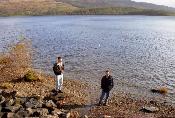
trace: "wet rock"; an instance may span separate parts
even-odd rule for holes
[[[159,108],[151,106],[152,107],[143,107],[140,111],[148,113],[153,113],[159,111]]]
[[[45,105],[48,109],[49,108],[57,107],[53,101],[51,100],[48,101],[47,100]]]

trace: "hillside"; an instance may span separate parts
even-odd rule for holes
[[[175,13],[175,9],[163,6],[161,6],[145,3],[139,3],[133,2],[129,0],[0,0],[0,16],[5,16],[28,15],[32,16],[43,15],[161,15],[165,16],[170,15],[174,15]]]
[[[131,7],[145,9],[161,10],[170,11],[174,11],[175,13],[175,8],[171,8],[166,6],[157,5],[149,3],[140,2],[136,2],[129,0],[56,0],[58,1],[65,2],[73,5],[79,7],[91,8],[112,7]]]
[[[64,14],[68,14],[75,10],[79,9],[78,8],[66,3],[58,2],[57,2],[53,0],[49,0],[45,1],[41,0],[28,0],[24,1],[18,0],[13,0],[8,1],[4,0],[1,0],[0,5],[0,16],[5,16],[22,15],[53,15]]]

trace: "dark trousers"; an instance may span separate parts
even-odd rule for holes
[[[99,104],[101,104],[103,100],[104,99],[104,103],[106,104],[109,97],[109,91],[106,91],[102,90],[102,93],[100,99]],[[105,97],[105,100],[104,98]]]

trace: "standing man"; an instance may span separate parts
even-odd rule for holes
[[[62,59],[63,58],[59,57],[58,56],[57,61],[54,65],[53,68],[53,70],[56,76],[56,91],[60,93],[62,93],[61,88],[62,90],[63,81],[63,77],[64,65],[62,61]]]
[[[99,105],[103,105],[107,106],[107,101],[109,97],[109,94],[114,85],[112,76],[110,75],[110,71],[108,70],[106,70],[106,75],[102,77],[101,82],[101,86],[102,92],[99,103],[98,105],[101,106]],[[103,98],[104,100],[104,104],[102,104]],[[104,98],[105,96],[105,100]]]

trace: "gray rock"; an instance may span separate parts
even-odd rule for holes
[[[0,118],[2,118],[3,115],[4,117],[4,113],[2,112],[0,112]]]
[[[53,109],[55,110],[51,112],[51,114],[57,116],[63,113],[62,112],[62,111],[58,109]]]
[[[0,96],[0,105],[5,102],[5,98],[1,95]]]
[[[45,105],[47,106],[45,107],[52,108],[57,107],[53,101],[51,100],[48,101],[47,100]]]
[[[0,107],[0,113],[2,109],[2,108],[1,104]]]
[[[89,118],[87,117],[89,116],[85,115],[80,118]]]
[[[43,116],[43,118],[58,118],[58,116],[54,115],[45,115],[47,116]]]
[[[14,99],[9,99],[11,100],[7,100],[5,103],[5,105],[6,107],[14,105],[15,102]]]
[[[2,91],[4,90],[0,89],[0,95],[2,95]]]
[[[48,109],[42,108],[37,108],[36,111],[37,112],[39,113],[41,117],[44,116],[48,115],[49,111],[48,113]]]
[[[35,111],[31,108],[27,108],[26,110],[28,113],[30,117],[33,113]]]
[[[15,117],[15,113],[9,112],[11,113],[7,113],[7,118],[14,118]]]
[[[100,117],[102,118],[112,118],[112,117],[107,115],[103,115],[103,116]]]
[[[25,117],[29,117],[28,110],[27,112],[24,108],[20,108],[20,110],[16,113],[16,117],[20,118]]]
[[[159,111],[159,108],[151,106],[152,107],[143,107],[141,110],[141,111],[149,113],[153,113]]]
[[[26,103],[27,99],[25,98],[17,98],[16,96],[15,100],[15,104],[25,105],[24,104]]]
[[[42,107],[42,103],[39,102],[41,101],[36,100],[38,99],[32,98],[27,102],[25,103],[25,107],[28,108],[38,108]]]
[[[1,111],[4,112],[16,112],[23,106],[19,105],[14,105],[16,106],[11,106],[3,107]]]

